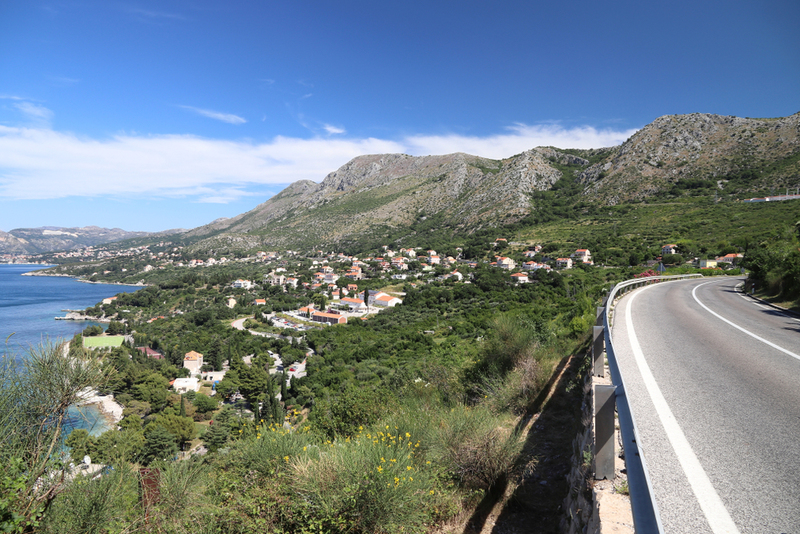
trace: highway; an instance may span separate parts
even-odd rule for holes
[[[618,302],[613,312],[612,338],[629,402],[640,433],[639,446],[645,455],[665,533],[800,533],[800,320],[758,302],[735,289],[744,279],[723,277],[655,284],[629,293]]]

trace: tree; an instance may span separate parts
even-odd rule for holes
[[[122,322],[116,321],[111,321],[106,329],[106,333],[110,335],[120,335],[125,333],[125,326]]]
[[[97,325],[91,325],[83,330],[82,335],[85,337],[97,336],[103,334],[103,330],[101,326]]]
[[[213,397],[200,393],[198,393],[193,400],[193,404],[197,410],[199,412],[204,414],[216,410],[218,405],[217,400]]]
[[[194,425],[194,421],[190,418],[172,414],[160,414],[154,418],[148,427],[153,424],[159,425],[163,427],[171,433],[181,447],[188,441],[192,440],[196,435],[196,430]]]
[[[167,429],[158,424],[150,424],[145,430],[144,434],[145,440],[143,450],[143,462],[146,466],[156,460],[167,460],[175,456],[178,450],[175,438]]]
[[[4,529],[19,531],[31,530],[53,501],[67,487],[66,472],[53,471],[54,476],[45,476],[53,467],[57,459],[68,408],[79,400],[81,392],[87,388],[100,388],[103,384],[106,376],[96,358],[92,358],[86,351],[73,351],[69,357],[64,358],[61,346],[45,343],[29,350],[27,357],[17,360],[14,355],[4,354],[0,359],[0,465],[4,466],[0,479],[0,522]]]
[[[70,450],[70,456],[74,462],[82,462],[85,455],[89,454],[95,445],[94,440],[86,429],[74,429],[64,443]]]
[[[226,425],[222,421],[217,421],[209,426],[203,437],[203,441],[210,452],[214,452],[223,447],[228,440],[230,432]]]
[[[213,370],[217,371],[221,371],[224,357],[223,352],[222,346],[221,342],[219,338],[215,338],[207,351],[206,357],[206,361],[213,366]]]
[[[667,254],[662,257],[662,263],[666,265],[678,265],[683,263],[684,259],[682,255],[678,254]]]

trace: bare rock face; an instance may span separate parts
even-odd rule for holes
[[[754,119],[698,113],[686,115],[669,115],[660,117],[639,131],[619,147],[606,161],[592,166],[582,173],[580,179],[586,186],[586,193],[607,204],[641,200],[684,179],[724,180],[729,176],[757,166],[762,162],[774,162],[784,160],[800,152],[800,113],[780,119]],[[769,179],[778,187],[795,185],[799,168],[788,164],[781,175],[770,174]],[[755,179],[751,184],[754,189],[764,186]]]
[[[232,244],[233,234],[256,233],[265,237],[262,243],[290,247],[297,242],[335,243],[372,233],[379,227],[397,228],[410,225],[420,217],[440,216],[451,227],[467,230],[488,225],[492,226],[517,221],[530,213],[530,194],[535,191],[548,190],[563,174],[551,165],[549,160],[575,165],[589,165],[587,160],[549,148],[530,150],[506,160],[492,160],[462,153],[415,157],[403,154],[366,155],[355,158],[325,177],[321,183],[298,182],[250,212],[231,219],[194,230],[189,234],[200,235],[217,234],[200,246],[221,248]]]
[[[379,234],[384,229],[410,228],[421,218],[437,217],[443,226],[467,232],[477,228],[516,222],[531,213],[531,193],[550,190],[568,168],[566,179],[583,183],[586,197],[606,205],[641,200],[669,189],[682,180],[702,181],[723,188],[729,179],[738,179],[737,187],[763,188],[765,179],[772,186],[800,186],[800,114],[778,119],[752,119],[705,114],[661,116],[618,147],[579,151],[564,151],[551,147],[538,147],[501,161],[461,153],[415,157],[400,153],[358,156],[327,176],[319,184],[307,181],[294,184],[248,213],[193,230],[190,234],[210,236],[204,246],[219,247],[247,237],[248,243],[290,247],[300,243],[336,244]],[[759,170],[759,165],[775,165],[769,172]]]

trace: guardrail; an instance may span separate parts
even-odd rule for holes
[[[604,376],[602,356],[602,345],[598,340],[604,340],[606,357],[611,375],[612,386],[595,386],[596,398],[601,397],[599,388],[608,388],[605,392],[607,397],[615,401],[625,458],[634,527],[637,534],[664,533],[655,499],[644,453],[638,446],[638,430],[626,396],[624,381],[616,359],[611,332],[610,312],[613,311],[615,300],[627,292],[642,286],[662,282],[704,277],[699,274],[686,275],[654,276],[632,279],[619,283],[612,288],[602,308],[598,308],[598,324],[595,328],[595,376]],[[596,435],[603,427],[608,428],[608,424],[600,422],[601,414],[596,410]],[[604,476],[598,477],[598,470],[608,468],[602,465],[595,453],[596,463],[595,472],[596,478],[607,478]],[[611,471],[613,479],[613,437],[611,443]],[[610,408],[606,406],[601,409],[607,414]],[[610,430],[613,436],[613,419]],[[613,418],[613,405],[610,410]]]

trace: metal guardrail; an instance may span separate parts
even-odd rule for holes
[[[602,312],[606,355],[613,385],[615,389],[615,398],[625,458],[634,527],[637,534],[663,533],[663,528],[656,503],[644,453],[638,444],[638,432],[634,417],[627,400],[623,377],[618,365],[611,334],[609,315],[617,298],[627,292],[645,285],[661,282],[704,277],[699,274],[685,275],[655,276],[632,279],[617,284],[610,291]]]

